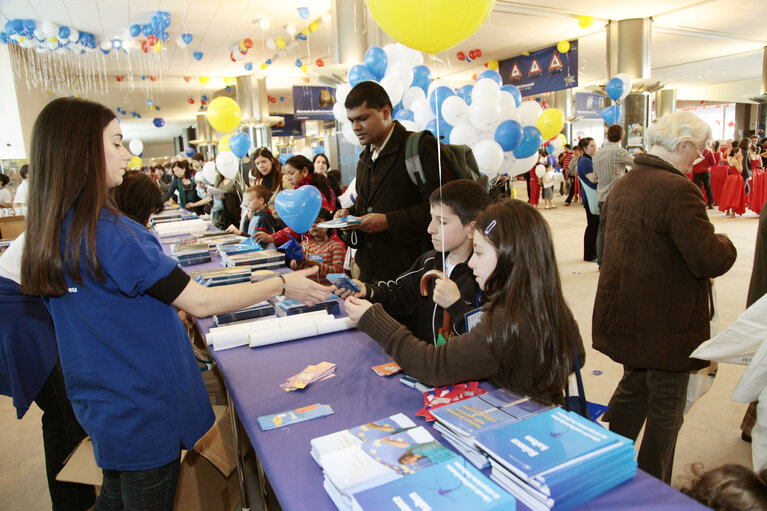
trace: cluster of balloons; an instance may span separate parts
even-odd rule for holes
[[[182,48],[186,48],[191,42],[193,39],[193,35],[190,33],[182,33],[177,37],[176,42],[178,46]]]
[[[617,103],[603,110],[602,115],[603,120],[609,125],[618,123],[622,115],[622,110],[620,104],[621,101],[626,98],[631,91],[633,81],[631,77],[625,73],[620,73],[608,81],[606,88],[606,92],[609,98]]]
[[[4,24],[4,31],[0,32],[0,42],[7,44],[18,44],[25,48],[35,48],[41,52],[49,51],[66,50],[82,54],[97,48],[96,36],[87,32],[82,32],[67,26],[59,26],[48,21],[40,23],[31,19],[13,19]]]
[[[284,37],[271,38],[265,39],[265,46],[270,50],[278,52],[275,56],[264,61],[257,72],[257,78],[262,79],[265,75],[265,71],[272,63],[272,61],[284,56],[297,47],[299,41],[307,41],[309,34],[318,30],[320,22],[330,22],[330,14],[325,12],[322,16],[314,20],[305,28],[299,32],[294,23],[289,23],[285,26],[285,30],[290,38],[296,38],[288,41]],[[297,10],[300,17],[305,20],[309,19],[311,13],[307,7],[300,7]],[[268,18],[261,18],[259,22],[262,30],[266,31],[271,25]],[[301,65],[297,65],[305,74],[307,71],[306,64],[302,63]],[[249,69],[247,66],[245,70],[252,71],[252,64]],[[320,64],[318,60],[317,65],[321,67],[324,63]]]
[[[248,50],[253,47],[253,42],[250,38],[246,38],[241,40],[236,44],[230,47],[230,52],[229,57],[232,62],[235,62],[243,60],[247,54]]]
[[[166,11],[158,11],[152,17],[150,23],[142,25],[137,24],[131,25],[129,32],[131,36],[135,38],[142,35],[145,37],[153,36],[161,41],[167,41],[169,35],[166,30],[170,26],[171,20],[171,14]]]

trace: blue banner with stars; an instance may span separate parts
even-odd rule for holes
[[[570,49],[565,53],[558,52],[556,45],[536,51],[499,61],[499,72],[505,84],[511,84],[516,86],[523,96],[528,96],[570,88],[578,86],[578,41],[573,39],[570,43]]]

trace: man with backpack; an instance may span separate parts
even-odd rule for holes
[[[360,217],[362,221],[344,232],[344,241],[357,250],[355,260],[360,269],[360,281],[369,282],[393,279],[408,269],[419,256],[432,246],[426,228],[430,222],[429,195],[439,186],[458,177],[454,170],[455,158],[448,146],[441,146],[440,157],[442,168],[440,176],[437,154],[437,140],[428,132],[419,133],[416,163],[411,176],[406,165],[407,139],[414,135],[392,118],[393,107],[385,90],[377,82],[361,82],[353,88],[345,100],[347,116],[360,143],[365,146],[358,163],[356,177],[357,199],[352,207],[337,211],[336,218],[351,215]],[[468,151],[469,161],[474,160]]]

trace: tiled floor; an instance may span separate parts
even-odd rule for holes
[[[556,196],[554,200],[557,209],[540,211],[550,223],[554,235],[559,267],[565,294],[579,324],[587,349],[587,360],[584,376],[589,400],[604,404],[609,399],[622,373],[620,366],[590,348],[591,316],[598,275],[596,264],[582,261],[582,239],[586,221],[582,206],[563,207],[563,197]],[[673,483],[682,483],[690,463],[699,462],[710,468],[726,463],[751,464],[750,445],[740,439],[739,425],[746,405],[731,402],[730,395],[744,369],[742,366],[721,365],[714,386],[694,407],[686,417],[677,445]],[[34,406],[22,421],[16,420],[10,398],[0,397],[0,486],[0,511],[25,511],[51,509],[45,480],[40,425],[40,411]],[[734,320],[744,309],[751,270],[758,217],[750,212],[744,217],[731,220],[718,211],[709,211],[717,232],[728,233],[738,249],[738,258],[733,268],[716,282],[721,323],[724,327]],[[519,197],[525,196],[524,183],[516,183]]]

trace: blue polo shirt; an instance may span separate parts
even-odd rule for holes
[[[46,304],[53,319],[68,394],[77,418],[92,440],[97,464],[104,469],[125,470],[146,470],[167,464],[179,457],[181,445],[190,449],[214,423],[214,415],[187,334],[174,308],[146,294],[147,290],[177,267],[177,261],[165,255],[158,241],[146,228],[127,218],[103,209],[97,226],[96,253],[106,280],[102,283],[89,274],[84,255],[81,261],[83,284],[77,284],[66,274],[68,292],[61,296],[46,298]],[[70,210],[62,224],[61,245],[63,250],[72,215]]]

